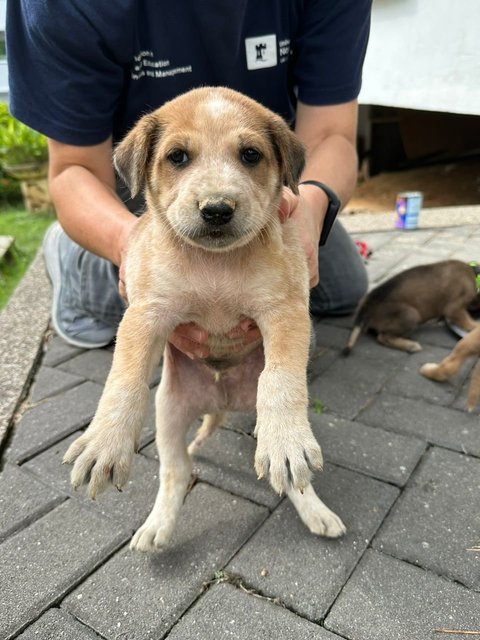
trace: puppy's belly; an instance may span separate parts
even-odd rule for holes
[[[238,356],[230,354],[230,358],[223,357],[217,362],[213,357],[208,360],[191,360],[169,344],[169,358],[164,358],[164,366],[172,367],[170,379],[172,384],[179,384],[181,393],[187,401],[197,410],[198,414],[211,413],[222,411],[250,411],[255,410],[258,379],[264,367],[264,357],[263,346],[261,342],[252,347],[247,355],[243,355],[239,363]]]
[[[257,349],[262,343],[261,339],[255,342],[244,346],[239,350],[234,350],[237,345],[241,347],[241,338],[237,339],[226,338],[225,336],[214,335],[209,338],[207,343],[209,350],[209,356],[203,360],[207,365],[216,371],[224,371],[236,366],[245,361],[248,355]]]

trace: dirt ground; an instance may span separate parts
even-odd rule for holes
[[[480,161],[465,162],[440,165],[389,173],[383,173],[363,181],[360,180],[354,195],[344,209],[344,213],[382,212],[394,209],[397,194],[402,191],[422,191],[424,196],[423,208],[434,207],[468,205],[480,204]]]

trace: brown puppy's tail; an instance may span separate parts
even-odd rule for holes
[[[369,314],[370,316],[369,307],[369,296],[365,295],[359,302],[354,319],[354,324],[346,345],[342,351],[341,354],[345,357],[349,355],[359,336],[365,329],[367,325]]]
[[[473,412],[478,402],[480,394],[480,358],[476,364],[472,372],[469,386],[468,390],[467,403],[467,407],[469,412]]]
[[[363,329],[363,325],[359,324],[355,324],[353,328],[351,333],[348,339],[347,344],[344,348],[341,353],[345,357],[349,355]]]

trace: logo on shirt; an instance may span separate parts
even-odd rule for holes
[[[250,70],[272,67],[276,66],[278,62],[277,55],[277,39],[275,34],[271,34],[271,35],[259,36],[258,37],[246,38],[245,43],[247,64],[247,68]]]

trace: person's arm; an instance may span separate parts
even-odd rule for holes
[[[49,187],[59,221],[67,234],[76,242],[91,252],[109,260],[121,267],[122,255],[126,248],[129,234],[138,219],[123,204],[118,198],[115,192],[115,178],[112,160],[112,143],[110,139],[95,146],[80,147],[49,140]]]
[[[91,252],[109,260],[118,266],[122,273],[122,261],[128,247],[129,234],[138,220],[122,203],[118,198],[115,191],[115,176],[112,161],[112,143],[110,139],[99,145],[84,147],[63,144],[49,139],[49,187],[59,221],[67,234],[77,243]],[[208,338],[207,332],[194,324],[190,323],[185,325],[180,325],[170,337],[170,341],[181,351],[192,357],[206,357],[209,351],[203,344]],[[119,282],[120,293],[125,296],[126,292],[122,282]]]
[[[357,100],[342,104],[329,106],[311,106],[298,102],[295,132],[306,147],[307,155],[306,165],[300,181],[313,180],[325,183],[336,193],[343,205],[347,203],[351,196],[355,187],[357,176],[356,134],[357,128]],[[308,260],[310,276],[310,286],[315,286],[318,282],[318,262],[319,240],[328,203],[327,195],[315,185],[299,185],[300,197],[285,189],[282,213],[285,217],[294,217],[298,223],[302,240]]]

